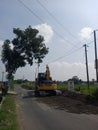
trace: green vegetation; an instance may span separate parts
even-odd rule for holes
[[[80,92],[81,94],[90,95],[94,98],[97,99],[98,99],[98,89],[97,85],[91,84],[90,85],[89,90],[87,84],[86,83],[82,83],[80,84],[76,84],[74,85],[74,89],[72,91],[76,92]],[[58,89],[67,89],[68,87],[67,83],[58,83],[57,87],[58,85]]]
[[[24,79],[17,79],[19,80],[14,80],[14,83],[17,84],[21,85],[22,88],[29,89],[34,89],[35,85],[34,81],[28,81],[27,79],[23,80]]]
[[[74,90],[74,91],[78,91],[80,88],[80,93],[83,94],[89,95],[93,96],[93,93],[95,93],[97,89],[97,86],[96,85],[92,85],[92,83],[88,89],[88,86],[85,84],[81,84],[79,85],[75,85]]]
[[[68,87],[69,86],[65,83],[57,83],[57,88],[60,89],[67,89]]]
[[[35,85],[35,83],[33,82],[25,82],[27,83],[22,83],[21,86],[22,88],[29,89],[34,89]]]
[[[98,88],[96,88],[92,93],[92,97],[97,100],[98,100]]]
[[[30,26],[24,30],[18,29],[20,28],[14,28],[13,31],[14,35],[15,33],[15,38],[13,38],[13,40],[6,39],[3,44],[2,49],[2,53],[1,57],[2,57],[1,59],[5,66],[6,72],[8,73],[7,76],[8,79],[13,79],[13,77],[16,71],[19,67],[23,67],[27,65],[25,64],[33,65],[33,62],[36,61],[39,63],[43,62],[43,59],[48,52],[49,50],[44,43],[44,37],[40,35],[38,35],[39,31],[36,29],[32,29],[32,27]],[[11,45],[13,45],[13,48],[11,48]]]
[[[10,91],[14,91],[14,81],[12,79],[10,86]]]
[[[81,82],[83,83],[78,82],[80,83],[74,85],[74,89],[72,91],[81,93],[82,94],[89,95],[93,97],[94,99],[98,99],[98,89],[96,83],[95,85],[91,83],[89,89],[88,88],[87,84],[84,82],[85,83]],[[16,82],[15,80],[16,84],[17,82],[22,85],[20,86],[26,89],[34,89],[35,85],[35,83],[30,81],[23,81],[20,80]],[[60,90],[68,89],[68,85],[67,82],[57,82],[57,89],[62,89]]]
[[[8,96],[10,95],[6,96],[5,100],[3,102],[2,106],[0,110],[0,130],[18,130],[18,125],[17,121],[16,117],[17,119],[16,113],[15,98],[14,96]]]

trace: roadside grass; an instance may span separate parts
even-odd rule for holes
[[[74,88],[72,91],[76,92],[80,92],[82,94],[89,95],[93,97],[97,95],[98,95],[97,92],[98,94],[97,90],[98,92],[98,86],[96,85],[91,84],[89,88],[88,88],[87,84],[76,84],[75,83]],[[68,89],[68,85],[63,83],[61,83],[57,85],[57,88],[60,89]]]
[[[28,82],[26,83],[21,84],[21,87],[27,89],[34,89],[35,87],[35,83]]]
[[[80,88],[80,93],[82,94],[91,95],[92,97],[92,94],[96,91],[97,87],[96,85],[90,85],[89,90],[87,84],[76,84],[75,83],[74,88],[72,91],[78,92]],[[21,86],[22,88],[29,89],[34,89],[35,85],[36,84],[29,82],[25,82],[27,83],[22,83]],[[68,89],[68,84],[66,83],[58,83],[57,85],[57,89]],[[12,88],[13,88],[13,87],[12,86]]]
[[[58,83],[60,84],[57,84],[57,89],[67,89],[68,88],[67,84],[62,83]]]
[[[18,130],[17,116],[16,112],[15,97],[11,95],[7,95],[5,99],[2,104],[0,111],[0,130]]]
[[[88,89],[88,86],[86,84],[83,84],[79,85],[75,85],[74,90],[75,91],[77,91],[80,87],[80,93],[83,94],[93,96],[93,95],[96,91],[98,87],[96,86],[98,85],[95,85],[91,84]]]
[[[10,84],[10,91],[14,91],[14,81],[12,80]]]

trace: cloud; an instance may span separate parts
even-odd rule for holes
[[[39,34],[45,37],[44,38],[44,39],[46,43],[50,43],[48,42],[52,39],[53,35],[53,30],[51,26],[46,23],[42,24],[41,24],[31,27],[34,28],[35,28],[39,30]]]
[[[0,42],[0,48],[3,44],[3,41],[1,39]]]
[[[86,68],[85,63],[79,62],[77,62],[73,63],[56,61],[57,62],[55,62],[48,64],[50,69],[50,73],[53,80],[66,81],[74,76],[78,76],[80,80],[81,79],[85,81],[87,81]],[[15,75],[15,79],[23,78],[24,75],[25,79],[27,79],[33,81],[35,80],[35,70],[37,66],[35,65],[34,64],[33,68],[28,65],[25,67],[21,68],[20,67],[17,71]],[[94,67],[94,63],[89,63],[89,76],[90,80],[95,79],[96,74],[95,71]],[[45,66],[43,67],[40,66],[39,71],[41,72],[45,72],[46,67]]]
[[[79,34],[81,38],[81,39],[85,39],[86,40],[90,39],[92,31],[93,31],[93,29],[89,27],[84,27],[86,28],[81,29],[80,34]]]
[[[86,71],[86,67],[84,63],[79,62],[71,63],[65,62],[61,62],[57,61],[57,62],[50,63],[49,65],[51,73],[52,78],[58,80],[63,80],[61,81],[68,80],[70,78],[74,77],[72,76],[77,76],[81,79],[86,81],[87,80]],[[90,80],[95,79],[95,74],[94,63],[89,63],[89,74]]]
[[[13,49],[14,47],[12,43],[11,42],[10,47],[13,51]]]
[[[4,41],[0,40],[0,57],[1,59],[1,55],[3,42]]]

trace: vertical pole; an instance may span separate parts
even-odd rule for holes
[[[38,62],[38,74],[39,72],[39,67],[40,65],[38,60]]]
[[[86,68],[87,78],[88,90],[89,88],[89,75],[88,68],[88,64],[87,51],[87,45],[86,44],[84,45],[85,49],[85,56],[86,64]]]
[[[97,51],[96,38],[96,31],[94,29],[94,38],[95,50],[95,63],[96,75],[96,80],[98,83],[98,69],[97,66],[98,68],[97,57]]]
[[[39,65],[40,67],[39,59],[37,65],[38,63],[38,73],[37,76],[38,74],[37,80],[37,84],[36,89],[38,92],[39,80]]]

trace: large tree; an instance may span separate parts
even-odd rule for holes
[[[16,71],[19,67],[23,67],[27,64],[28,64],[32,65],[34,61],[38,61],[36,62],[40,63],[44,60],[43,59],[48,52],[48,48],[45,46],[44,41],[44,37],[40,35],[39,36],[39,31],[36,29],[32,29],[30,25],[27,29],[23,30],[22,30],[18,28],[14,28],[13,31],[14,35],[15,33],[15,38],[11,41],[8,39],[4,41],[2,53],[2,61],[5,65],[6,70],[8,73],[8,78],[11,78]],[[11,43],[13,46],[13,48],[11,48]]]

